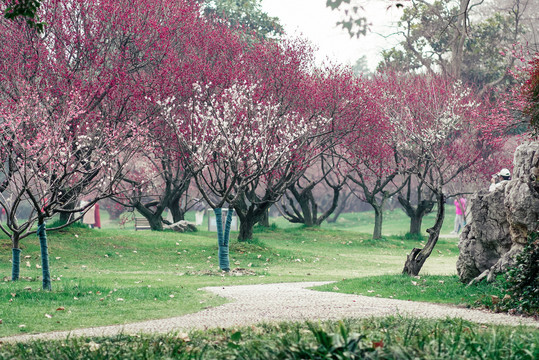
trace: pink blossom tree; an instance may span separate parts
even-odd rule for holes
[[[25,193],[8,191],[10,195],[26,196],[35,209],[38,223],[54,213],[60,213],[68,223],[77,219],[72,214],[78,213],[77,201],[88,194],[94,200],[120,190],[112,186],[94,196],[91,190],[95,182],[114,183],[123,176],[103,172],[97,165],[101,157],[107,166],[112,166],[108,160],[111,153],[117,155],[116,169],[125,169],[124,159],[130,158],[132,153],[130,145],[140,147],[147,144],[146,130],[159,112],[148,96],[158,91],[165,92],[172,87],[165,81],[178,75],[177,59],[184,44],[176,34],[189,34],[200,15],[196,6],[186,1],[175,2],[138,0],[132,1],[109,1],[77,0],[73,1],[47,0],[38,16],[48,24],[41,35],[21,21],[0,20],[0,31],[4,37],[1,47],[3,56],[0,60],[0,105],[6,114],[22,119],[33,114],[49,120],[51,126],[62,124],[67,127],[65,134],[59,134],[66,143],[70,141],[75,159],[85,170],[76,171],[76,187],[72,176],[53,174],[63,181],[45,182],[55,188],[41,191],[55,193],[54,203],[48,195],[48,208],[44,202],[45,196],[30,195],[29,190],[37,187],[33,184],[20,185],[20,180],[10,181],[12,172],[43,165],[31,164],[30,160],[39,161],[34,157],[26,158],[14,143],[8,158],[25,158],[25,167],[6,167],[6,184],[24,187]],[[42,138],[50,130],[41,123],[36,126],[35,139],[24,140],[29,144]],[[83,151],[78,148],[79,137],[91,136],[93,142]],[[95,138],[94,128],[103,132],[102,140]],[[11,230],[20,235],[20,227],[15,225]],[[117,152],[120,145],[126,147],[122,154]],[[18,206],[22,200],[17,200],[9,206]],[[21,238],[14,235],[14,246]],[[27,230],[34,220],[29,218]]]
[[[13,251],[12,281],[18,280],[20,263],[20,240],[36,232],[32,226],[37,223],[37,233],[40,240],[44,290],[51,289],[45,221],[61,211],[65,211],[71,214],[69,223],[51,230],[60,228],[79,219],[84,213],[99,200],[115,192],[120,172],[139,145],[139,141],[137,124],[133,122],[123,123],[122,128],[96,117],[89,116],[92,122],[77,123],[87,105],[79,94],[71,94],[69,103],[59,106],[59,100],[39,94],[33,89],[27,89],[16,101],[0,102],[0,161],[3,165],[0,169],[0,206],[6,210],[6,224],[0,224],[0,229],[11,238]],[[84,197],[89,199],[88,204],[66,209],[65,205],[71,196]],[[31,209],[27,215],[23,216],[20,211],[25,206]],[[77,190],[65,192],[65,188]]]
[[[208,93],[218,91],[242,76],[242,70],[237,70],[249,45],[237,30],[231,30],[224,24],[200,17],[195,16],[189,24],[188,31],[183,30],[177,33],[171,41],[170,52],[177,54],[166,78],[160,78],[161,84],[159,89],[147,96],[155,104],[173,103],[176,108],[186,104],[195,96],[193,83],[202,84]],[[115,199],[123,205],[134,208],[142,215],[147,218],[153,230],[161,230],[163,226],[162,213],[168,208],[172,212],[174,222],[182,220],[184,215],[179,201],[187,192],[192,181],[192,173],[189,165],[190,155],[181,148],[182,139],[171,129],[166,121],[166,114],[158,113],[151,126],[146,142],[153,145],[137,157],[138,170],[130,176],[124,178],[125,192]]]
[[[274,202],[278,200],[287,187],[298,178],[326,146],[327,135],[331,134],[332,121],[325,106],[313,106],[312,100],[320,98],[324,82],[328,79],[321,73],[314,76],[307,72],[303,49],[270,43],[255,45],[258,52],[244,54],[243,63],[248,72],[243,78],[220,90],[210,86],[196,83],[194,87],[196,96],[185,104],[177,103],[175,98],[162,104],[164,113],[178,137],[182,142],[182,151],[188,155],[188,165],[194,175],[194,179],[206,202],[216,211],[220,252],[220,268],[225,270],[229,269],[228,256],[229,225],[221,233],[220,209],[227,204],[237,212],[241,222],[239,240],[249,240],[252,235],[252,228]]]
[[[436,244],[444,218],[445,199],[453,194],[447,193],[452,189],[447,186],[460,177],[470,173],[487,178],[496,162],[496,157],[492,155],[501,147],[503,140],[497,134],[492,132],[493,126],[507,118],[506,111],[499,105],[476,95],[473,90],[459,83],[440,76],[410,75],[404,74],[388,73],[382,75],[388,84],[382,98],[386,105],[385,110],[388,120],[394,129],[393,134],[398,145],[396,150],[406,167],[406,172],[424,180],[425,184],[435,195],[437,206],[437,214],[434,226],[428,229],[429,239],[422,249],[414,248],[408,257],[402,273],[417,275]]]
[[[361,200],[371,205],[375,213],[375,222],[373,232],[373,239],[382,239],[383,214],[385,205],[388,199],[399,191],[402,186],[399,182],[405,169],[399,154],[396,150],[397,144],[393,133],[394,129],[385,112],[386,106],[383,95],[385,90],[383,80],[377,77],[370,79],[362,79],[356,95],[358,103],[362,110],[360,115],[365,123],[369,124],[367,128],[349,132],[345,138],[342,147],[342,156],[346,163],[345,173],[355,186],[351,187],[353,194]]]

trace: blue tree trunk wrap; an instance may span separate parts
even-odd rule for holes
[[[12,281],[17,281],[19,280],[20,272],[20,259],[21,249],[17,248],[13,248],[12,251]]]
[[[217,207],[214,211],[216,218],[216,223],[218,239],[218,250],[219,266],[221,270],[226,271],[230,270],[229,260],[229,256],[228,237],[225,237],[225,234],[223,234],[222,213],[222,209]],[[226,225],[225,228],[226,231]]]
[[[49,260],[47,239],[46,234],[45,227],[45,223],[38,225],[37,235],[38,235],[40,243],[41,254],[43,279],[42,284],[43,290],[51,290],[51,281],[49,265]]]

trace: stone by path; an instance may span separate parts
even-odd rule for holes
[[[64,339],[68,336],[109,336],[121,333],[125,334],[183,332],[193,329],[200,329],[249,325],[261,322],[320,320],[351,318],[362,318],[374,316],[400,315],[427,318],[459,318],[484,324],[526,325],[539,328],[539,322],[530,318],[524,318],[478,310],[472,310],[450,306],[390,299],[310,290],[305,288],[325,284],[329,282],[305,282],[301,283],[290,283],[211,287],[203,289],[232,300],[229,303],[195,313],[177,317],[126,324],[31,335],[22,335],[0,338],[1,342],[14,342],[41,339]]]

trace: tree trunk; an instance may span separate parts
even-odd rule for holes
[[[415,212],[410,215],[410,224],[409,233],[412,234],[421,234],[421,228],[423,215],[422,215]]]
[[[340,215],[344,210],[352,193],[353,192],[348,192],[341,200],[338,205],[338,206],[333,213],[332,217],[327,219],[328,224],[329,223],[336,223],[337,220]]]
[[[169,202],[168,207],[171,212],[173,220],[173,223],[175,223],[185,219],[185,213],[182,208],[180,203],[181,195]]]
[[[374,207],[375,215],[375,224],[373,234],[373,239],[382,239],[382,233],[383,213],[383,204],[382,207],[376,206],[372,206]]]
[[[427,229],[429,236],[427,243],[423,249],[414,248],[408,256],[403,269],[403,274],[407,274],[413,276],[417,276],[426,260],[432,252],[439,238],[439,236],[443,223],[445,212],[445,198],[440,189],[437,195],[438,210],[435,225],[431,228]]]
[[[434,206],[435,202],[428,200],[424,200],[420,201],[418,205],[414,208],[409,200],[406,199],[399,195],[398,199],[402,207],[405,212],[410,218],[410,234],[414,234],[418,235],[421,234],[421,230],[422,220],[424,216],[431,212]]]
[[[18,281],[20,276],[20,259],[21,249],[17,248],[13,247],[15,248],[12,248],[12,278],[11,276],[12,281]]]
[[[300,194],[300,196],[296,196],[296,200],[300,206],[303,216],[304,222],[304,226],[311,227],[315,225],[316,213],[316,203],[311,201],[312,197],[312,192],[309,187]]]
[[[247,242],[253,239],[253,228],[257,221],[257,219],[253,219],[253,217],[247,216],[240,221],[240,226],[239,230],[238,241],[243,242]]]
[[[218,239],[218,252],[219,266],[221,270],[226,271],[230,271],[229,254],[229,239],[230,227],[232,219],[232,214],[233,210],[231,209],[228,210],[226,222],[225,227],[223,232],[222,213],[222,209],[217,207],[214,211],[216,218],[216,223]]]
[[[62,224],[66,224],[75,214],[71,212],[60,212],[60,216],[59,219]],[[76,204],[76,202],[74,201],[70,201],[69,203],[65,204],[64,208],[67,209],[71,210],[75,208]]]
[[[151,230],[156,231],[163,231],[162,214],[162,208],[160,207],[154,212],[147,208],[142,204],[138,203],[135,207],[138,212],[148,220]]]
[[[260,226],[264,227],[269,228],[270,225],[269,220],[269,209],[265,211],[262,217],[258,223]]]
[[[41,256],[42,275],[43,277],[42,282],[42,286],[43,290],[49,291],[52,289],[51,282],[50,270],[49,265],[49,261],[48,246],[46,234],[46,227],[45,223],[40,221],[40,225],[39,223],[37,233],[40,242]]]

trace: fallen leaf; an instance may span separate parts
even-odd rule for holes
[[[375,291],[373,290],[368,290],[368,293],[373,293]]]
[[[415,286],[419,285],[418,284],[417,282],[413,281],[410,282]]]
[[[31,265],[29,261],[26,261],[26,265],[27,267],[31,267]]]
[[[25,259],[29,259],[32,257],[28,255],[23,258]]]
[[[93,340],[86,345],[88,346],[90,351],[93,352],[97,351],[100,347],[101,345],[97,343],[96,344]]]
[[[66,309],[63,307],[59,307],[55,310],[58,311],[63,311]]]
[[[11,293],[11,296],[14,297],[16,296],[16,293]]]
[[[30,287],[25,287],[24,290],[30,291],[33,289]]]
[[[339,290],[339,289],[336,285],[335,287],[334,285],[333,290]]]
[[[444,284],[444,281],[443,280],[439,280],[440,285],[441,284]]]
[[[496,304],[500,302],[500,298],[498,296],[492,295],[491,294],[492,303],[495,304]]]
[[[177,338],[184,341],[185,342],[189,342],[191,341],[188,335],[189,334],[183,333],[179,333],[177,336]]]
[[[174,298],[174,295],[172,294],[168,296],[171,298]]]
[[[511,299],[511,296],[508,294],[506,294],[503,298],[503,299],[501,300],[506,301]]]
[[[51,317],[52,319],[52,315],[48,314],[45,314],[45,317],[50,319]]]
[[[246,266],[251,267],[252,265],[252,263],[250,263]]]
[[[74,300],[78,300],[78,298],[76,297],[74,297]]]
[[[3,319],[0,319],[0,323],[1,325],[3,321],[1,320]]]
[[[57,257],[54,259],[59,260],[61,259],[61,257]]]
[[[262,256],[263,255],[258,255],[257,258],[261,258]]]
[[[19,324],[19,328],[24,328],[27,326],[25,324],[21,324],[20,326]]]
[[[124,301],[124,299],[122,298],[117,298],[117,301]]]
[[[37,269],[41,269],[42,268],[41,265],[37,264],[36,263],[36,267]]]
[[[372,345],[373,343],[373,348],[375,348],[375,349],[379,347],[382,348],[384,345],[383,340],[382,340],[378,342],[373,342]]]

